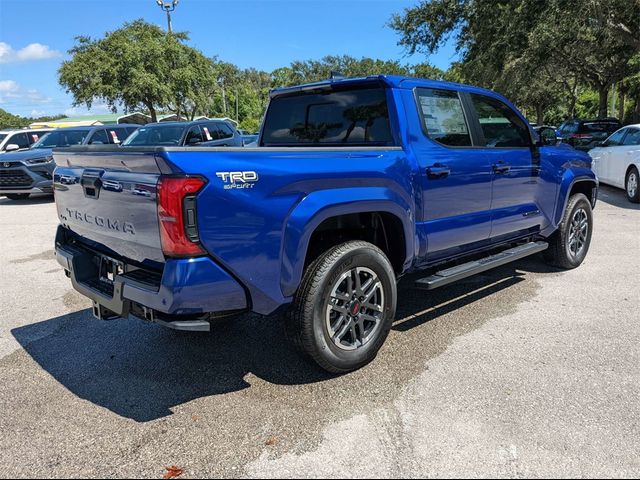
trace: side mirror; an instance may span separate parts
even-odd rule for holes
[[[5,149],[6,153],[7,152],[15,151],[20,149],[20,146],[16,144],[8,144]]]
[[[548,127],[544,127],[539,130],[538,134],[540,139],[540,146],[553,146],[557,145],[558,141],[556,134],[556,131],[552,128]]]

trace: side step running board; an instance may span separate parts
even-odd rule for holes
[[[527,243],[481,259],[436,272],[434,275],[420,279],[415,282],[415,287],[430,290],[447,285],[471,276],[506,264],[548,249],[548,243],[541,241]]]

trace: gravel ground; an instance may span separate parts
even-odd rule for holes
[[[0,198],[0,427],[1,477],[159,477],[173,464],[184,470],[183,478],[209,476],[258,477],[621,477],[640,477],[640,208],[627,202],[622,191],[604,187],[595,214],[596,225],[590,254],[581,268],[567,273],[548,268],[536,257],[476,277],[432,294],[411,289],[409,280],[402,284],[396,325],[377,360],[362,371],[334,378],[298,358],[284,342],[280,319],[249,316],[217,324],[211,334],[178,333],[138,321],[100,322],[91,318],[86,300],[74,292],[53,258],[53,236],[57,222],[53,203],[46,198],[14,203]]]

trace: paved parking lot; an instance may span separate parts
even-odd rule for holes
[[[52,244],[56,223],[55,206],[47,198],[18,203],[0,199],[0,447],[3,477],[55,476],[160,477],[171,464],[184,469],[184,477],[217,476],[260,477],[535,476],[639,477],[640,467],[640,208],[627,202],[622,191],[604,187],[595,215],[596,227],[590,254],[582,268],[569,272],[555,271],[534,258],[471,279],[453,287],[429,294],[402,286],[397,324],[375,363],[353,374],[333,378],[301,360],[285,344],[279,319],[250,316],[221,323],[209,334],[178,333],[138,321],[99,322],[90,317],[87,301],[75,293],[53,258]]]

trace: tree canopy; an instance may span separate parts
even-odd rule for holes
[[[38,121],[43,122],[60,119],[63,115],[46,116],[42,116],[37,118],[28,118],[12,114],[0,108],[0,129],[17,128],[23,128],[29,126],[30,124]]]
[[[155,121],[158,110],[167,109],[179,114],[187,114],[205,107],[209,97],[204,90],[213,84],[211,61],[199,52],[183,43],[188,39],[187,33],[167,33],[157,26],[138,20],[106,34],[103,39],[92,39],[88,37],[76,37],[76,44],[69,52],[72,56],[71,60],[65,61],[59,69],[59,82],[74,98],[74,105],[86,105],[89,109],[95,100],[102,100],[115,112],[120,105],[129,111],[144,107]]]
[[[640,51],[640,2],[624,0],[424,0],[418,5],[392,17],[390,24],[400,35],[400,44],[405,46],[410,53],[423,52],[429,56],[453,38],[461,56],[460,71],[465,80],[501,91],[519,103],[535,109],[539,114],[557,103],[558,97],[567,97],[572,115],[580,88],[585,85],[598,93],[598,115],[603,117],[607,116],[607,100],[612,86],[637,73],[634,61]]]

